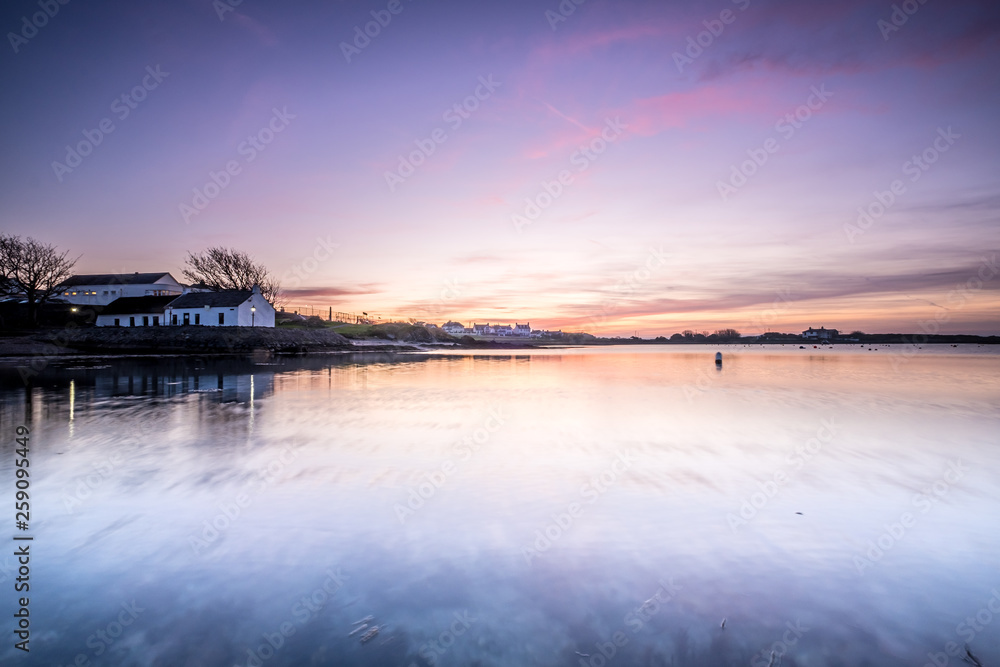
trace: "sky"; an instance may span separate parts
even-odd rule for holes
[[[628,2],[594,0],[475,2],[404,0],[301,2],[194,0],[101,3],[16,0],[0,8],[3,143],[0,147],[0,230],[53,243],[78,257],[78,273],[169,271],[180,280],[186,254],[221,245],[248,252],[280,278],[290,305],[438,322],[530,322],[534,328],[649,337],[732,327],[746,334],[824,326],[848,331],[1000,334],[1000,168],[1000,4],[967,0]]]

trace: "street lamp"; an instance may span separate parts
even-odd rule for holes
[[[255,318],[255,313],[256,309],[255,305],[251,305],[252,321],[252,327],[254,326]]]

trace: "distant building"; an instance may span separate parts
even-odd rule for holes
[[[259,286],[254,286],[252,290],[229,290],[213,292],[192,292],[178,297],[169,303],[165,311],[168,324],[172,326],[179,325],[269,327],[275,327],[275,308],[262,296]]]
[[[103,308],[96,320],[96,326],[101,327],[115,326],[132,327],[164,326],[168,323],[164,314],[167,306],[178,297],[170,295],[168,296],[153,296],[125,297],[119,298]]]
[[[835,329],[826,329],[822,327],[817,330],[811,327],[802,333],[802,338],[808,340],[830,340],[835,338],[839,335],[839,331]]]
[[[442,330],[449,334],[465,334],[466,328],[462,324],[453,321],[449,321],[442,326]]]
[[[192,292],[204,292],[213,291],[212,288],[207,285],[203,282],[199,282],[188,285],[183,285],[183,293],[186,294]]]
[[[181,295],[185,290],[184,286],[176,281],[169,272],[137,273],[129,274],[78,274],[72,276],[59,286],[59,290],[54,296],[72,304],[85,305],[107,305],[119,298],[129,297]]]
[[[532,331],[529,323],[516,323],[513,325],[489,324],[491,323],[484,324],[474,323],[471,328],[465,328],[463,333],[484,336],[513,337],[540,337],[542,332],[536,330]],[[447,327],[451,324],[458,324],[450,322],[444,326]]]

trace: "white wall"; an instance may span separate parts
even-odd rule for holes
[[[59,292],[55,296],[70,303],[82,305],[106,305],[118,298],[145,296],[154,291],[164,291],[181,295],[183,288],[180,284],[166,276],[157,282],[150,284],[123,285],[125,284],[84,285],[67,288]],[[96,294],[87,294],[87,292],[96,292]]]
[[[196,325],[196,315],[198,319],[197,326],[237,326],[238,314],[238,307],[186,308],[173,308],[167,307],[167,324],[172,326],[173,322],[171,316],[176,315],[178,327],[184,325],[184,313],[189,315],[189,325]],[[219,325],[219,313],[224,313],[224,323]]]
[[[101,327],[109,326],[111,327],[115,326],[115,319],[120,320],[117,326],[126,327],[131,327],[130,318],[135,317],[135,327],[143,327],[143,317],[147,317],[149,324],[146,326],[163,326],[166,324],[165,315],[160,313],[153,314],[149,313],[140,313],[138,314],[112,315],[98,315],[96,322],[96,326]],[[158,318],[159,325],[154,325],[154,317]]]
[[[254,292],[248,301],[244,302],[239,308],[239,316],[238,325],[243,326],[268,327],[273,328],[275,325],[275,309],[261,294]],[[256,312],[251,310],[251,306],[256,307]]]
[[[273,328],[275,324],[275,309],[260,294],[252,294],[250,298],[238,307],[186,308],[167,308],[166,317],[166,324],[172,325],[172,315],[177,315],[177,326],[184,325],[184,314],[189,313],[189,325],[195,325],[195,316],[199,316],[198,326],[252,326]],[[219,325],[219,313],[224,313],[224,324]],[[251,306],[256,306],[256,312],[251,310]]]

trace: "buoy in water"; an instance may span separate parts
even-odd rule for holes
[[[722,365],[722,354],[721,352],[717,352],[715,357],[715,361],[716,365]]]

